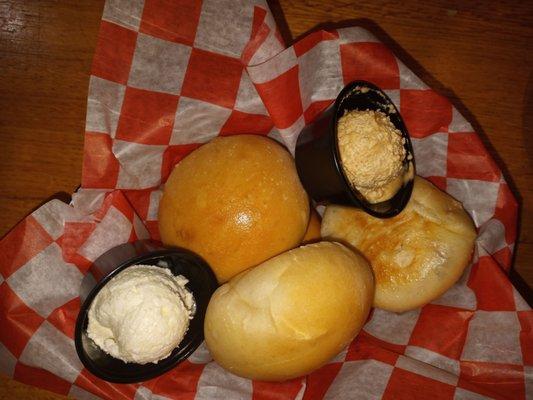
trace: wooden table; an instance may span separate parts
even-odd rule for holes
[[[359,24],[369,29],[395,51],[397,55],[429,85],[448,97],[473,125],[504,172],[522,206],[520,236],[514,265],[517,272],[513,277],[516,285],[533,285],[533,142],[533,6],[533,2],[499,1],[469,2],[437,0],[371,1],[344,1],[338,0],[296,1],[283,0],[269,2],[285,39],[289,43],[317,27],[338,27]],[[4,235],[19,220],[52,196],[66,197],[76,189],[80,181],[84,125],[89,72],[104,0],[42,0],[36,1],[0,0],[0,236]],[[38,389],[30,388],[2,377],[0,381],[0,399],[43,399],[64,398]]]

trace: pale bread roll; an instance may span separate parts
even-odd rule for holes
[[[205,340],[210,352],[217,363],[234,374],[248,378],[269,381],[282,381],[307,374],[325,364],[353,340],[367,319],[372,302],[374,287],[372,272],[366,260],[341,244],[329,242],[320,242],[295,249],[277,256],[239,275],[216,290],[208,306],[204,327]]]
[[[184,247],[197,253],[209,263],[220,282],[225,282],[238,273],[284,251],[295,247],[301,242],[307,227],[309,215],[309,205],[307,195],[299,180],[292,156],[281,145],[268,138],[249,134],[217,138],[197,149],[177,164],[166,183],[159,207],[159,228],[162,242],[167,245]]]
[[[321,231],[322,237],[343,242],[359,250],[370,262],[373,269],[376,281],[375,307],[396,312],[402,312],[420,307],[439,297],[459,279],[470,260],[476,236],[476,231],[472,221],[460,203],[422,178],[416,176],[412,196],[406,208],[398,216],[388,219],[380,219],[373,217],[358,209],[338,206],[328,206],[323,217]]]
[[[302,240],[302,244],[307,244],[319,241],[321,238],[320,234],[321,226],[321,218],[317,211],[311,207],[309,220],[306,232]]]

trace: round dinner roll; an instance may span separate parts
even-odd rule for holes
[[[398,215],[389,219],[381,219],[373,217],[358,209],[338,206],[328,206],[325,211],[320,232],[324,238],[343,242],[359,250],[370,261],[376,280],[376,291],[373,306],[390,311],[402,312],[420,307],[439,297],[458,280],[470,261],[476,235],[474,224],[459,202],[422,178],[416,177],[411,198],[406,208]]]
[[[159,208],[159,229],[162,242],[167,245],[187,248],[202,256],[211,266],[219,282],[224,282],[240,272],[299,244],[305,233],[309,216],[309,204],[307,195],[299,180],[293,158],[281,145],[266,137],[250,135],[238,135],[216,138],[192,152],[175,166],[165,185]]]
[[[323,365],[337,354],[353,340],[367,319],[374,292],[374,284],[371,270],[366,260],[341,244],[329,242],[321,242],[297,248],[277,256],[239,275],[216,290],[208,306],[204,326],[204,332],[206,344],[215,361],[224,368],[241,377],[267,381],[282,381],[307,374]]]
[[[317,211],[311,207],[309,220],[307,228],[304,236],[302,240],[302,244],[307,244],[319,241],[321,238],[320,234],[321,226],[321,218]]]

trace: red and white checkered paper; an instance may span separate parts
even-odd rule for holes
[[[470,125],[448,100],[429,88],[369,32],[358,27],[313,33],[286,49],[266,3],[260,0],[108,0],[105,7],[90,81],[82,185],[69,206],[54,199],[20,222],[0,243],[0,370],[19,381],[83,399],[304,399],[457,399],[502,398],[523,399],[533,395],[533,313],[507,279],[516,236],[517,204],[501,172]],[[186,361],[163,376],[140,384],[110,384],[91,375],[78,360],[73,343],[74,324],[80,304],[78,290],[81,279],[97,256],[115,245],[140,238],[158,238],[156,218],[161,186],[176,163],[195,148],[218,135],[257,134],[274,137],[293,150],[298,132],[332,102],[344,84],[356,79],[370,80],[386,90],[399,108],[411,134],[419,173],[464,203],[479,231],[474,260],[460,281],[443,296],[423,308],[399,315],[375,309],[360,335],[330,363],[306,377],[282,383],[265,383],[239,378],[219,368],[203,345]]]

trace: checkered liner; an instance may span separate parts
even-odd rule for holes
[[[502,398],[523,399],[533,395],[533,313],[507,279],[516,235],[517,204],[502,174],[469,124],[445,98],[428,88],[385,46],[367,31],[357,27],[312,33],[291,47],[285,49],[266,2],[241,0],[108,0],[105,6],[90,82],[83,168],[82,189],[74,194],[71,206],[51,200],[17,225],[0,243],[0,370],[19,381],[80,398],[179,399],[339,399],[358,398],[455,399]],[[399,315],[375,309],[360,335],[330,363],[304,378],[281,383],[254,382],[231,375],[214,363],[203,345],[189,359],[167,374],[142,384],[120,385],[107,383],[92,376],[79,361],[73,345],[73,330],[80,303],[77,290],[84,274],[99,255],[115,245],[140,238],[157,237],[157,209],[162,185],[174,165],[192,150],[216,136],[242,133],[269,135],[293,149],[298,132],[332,102],[342,87],[354,79],[370,80],[385,89],[401,111],[413,139],[419,173],[461,201],[480,230],[473,262],[460,281],[443,296],[423,308]]]

